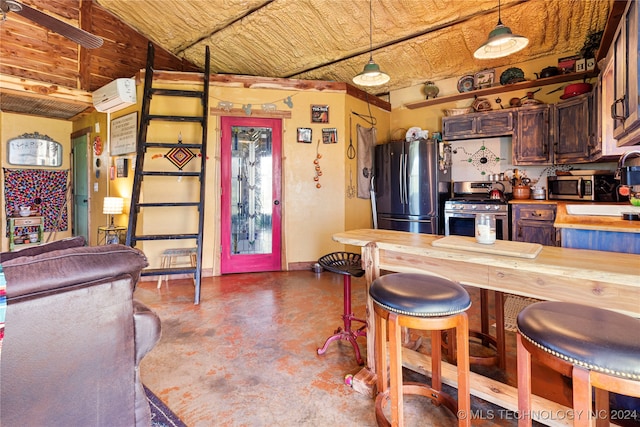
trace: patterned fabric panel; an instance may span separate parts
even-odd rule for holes
[[[67,194],[68,170],[22,169],[12,169],[4,168],[4,177],[6,212],[6,216],[12,216],[17,208],[21,206],[32,206],[32,213],[35,211],[44,217],[44,231],[66,231],[68,227]]]

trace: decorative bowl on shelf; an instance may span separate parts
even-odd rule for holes
[[[454,116],[466,114],[470,113],[473,111],[473,107],[468,107],[464,108],[459,108],[445,109],[444,112],[446,116]]]
[[[23,217],[30,216],[31,212],[31,208],[28,206],[23,206],[19,207],[19,215]]]

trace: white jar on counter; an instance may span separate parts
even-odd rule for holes
[[[477,214],[475,218],[475,235],[477,243],[486,244],[491,244],[495,243],[496,239],[496,225],[495,216],[492,214],[486,214]]]

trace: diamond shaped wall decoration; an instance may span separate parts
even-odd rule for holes
[[[170,150],[165,156],[168,160],[172,163],[180,170],[191,160],[196,156],[192,151],[187,148],[181,147],[177,147]]]

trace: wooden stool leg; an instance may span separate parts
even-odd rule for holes
[[[403,415],[403,394],[402,371],[402,331],[398,321],[398,315],[394,313],[390,313],[388,318],[389,330],[390,380],[391,419],[392,426],[404,426]]]
[[[441,351],[441,330],[435,330],[431,332],[431,347],[432,369],[432,374],[431,387],[435,390],[440,391],[442,390],[441,371],[442,349]],[[451,343],[453,337],[450,329],[448,337],[449,342]]]
[[[458,352],[457,357],[458,391],[458,412],[466,415],[459,418],[458,426],[471,426],[470,396],[470,371],[469,348],[468,317],[466,313],[458,314],[459,322],[456,328],[456,336]]]
[[[589,427],[591,418],[591,406],[592,400],[590,375],[588,370],[574,365],[572,370],[573,392],[574,427]]]
[[[609,391],[598,388],[595,388],[595,397],[596,419],[596,427],[606,427],[610,425],[609,415],[610,411],[609,398]]]
[[[384,393],[388,388],[388,367],[386,350],[387,346],[387,332],[386,319],[381,316],[375,311],[375,320],[376,324],[375,329],[375,362],[377,378],[377,393]]]
[[[524,346],[522,341],[522,337],[518,332],[517,337],[517,379],[518,401],[518,427],[532,427],[531,410],[531,355]]]

